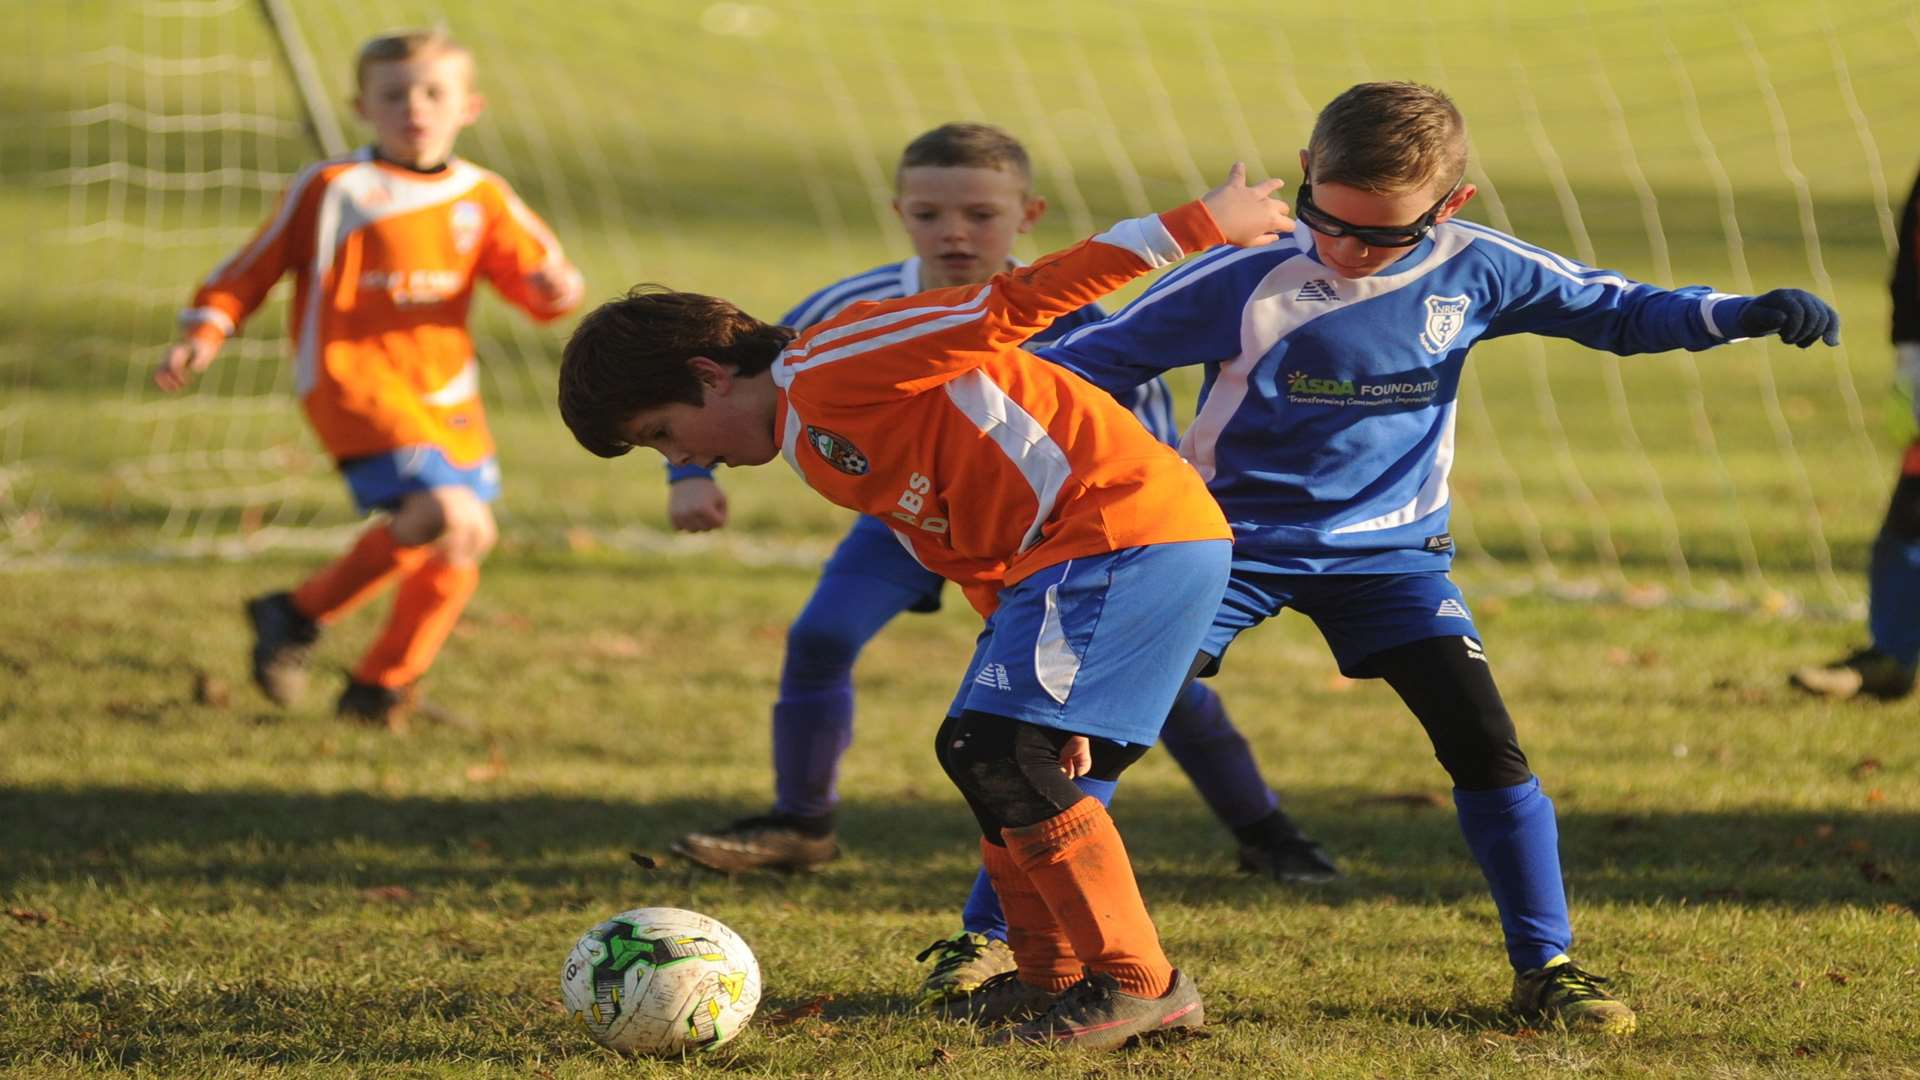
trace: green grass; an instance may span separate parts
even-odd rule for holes
[[[1848,325],[1844,352],[1794,352],[1757,345],[1615,362],[1560,343],[1494,342],[1474,352],[1454,477],[1463,578],[1530,757],[1559,807],[1581,961],[1616,977],[1643,1030],[1630,1042],[1540,1032],[1503,1012],[1507,976],[1493,910],[1445,809],[1431,750],[1385,687],[1335,679],[1323,643],[1303,619],[1279,619],[1238,644],[1219,687],[1290,806],[1348,870],[1329,888],[1287,891],[1233,874],[1228,840],[1163,755],[1149,755],[1115,807],[1174,959],[1208,995],[1210,1036],[1105,1059],[1009,1053],[908,1011],[914,952],[952,928],[972,870],[972,830],[926,744],[978,625],[959,605],[901,621],[861,661],[859,740],[845,762],[845,854],[826,874],[728,881],[627,854],[759,808],[769,795],[766,725],[786,625],[844,519],[782,472],[726,473],[734,527],[720,537],[669,539],[653,462],[603,463],[580,453],[551,414],[551,371],[563,326],[533,330],[487,299],[476,309],[507,489],[502,546],[430,689],[473,728],[428,727],[403,740],[342,727],[316,702],[281,714],[245,682],[239,598],[298,578],[355,527],[336,480],[287,399],[282,301],[271,302],[198,390],[162,401],[144,383],[190,285],[267,213],[279,179],[313,157],[254,5],[69,3],[22,10],[15,62],[0,67],[0,229],[25,247],[0,267],[0,1074],[680,1076],[680,1063],[625,1062],[592,1047],[556,1007],[558,969],[573,940],[627,906],[673,904],[712,913],[754,945],[767,978],[765,1014],[704,1066],[746,1075],[1920,1075],[1920,730],[1912,706],[1832,707],[1788,696],[1783,669],[1845,649],[1896,438],[1883,422],[1887,199],[1898,202],[1917,153],[1911,142],[1912,2],[902,5],[873,0],[768,3],[770,33],[731,34],[725,4],[533,5],[508,0],[297,5],[335,98],[345,97],[347,60],[379,28],[444,18],[478,53],[491,109],[462,144],[549,218],[607,296],[642,278],[720,292],[772,317],[819,284],[905,253],[885,218],[890,157],[909,137],[958,117],[994,119],[1026,138],[1053,210],[1022,255],[1187,196],[1237,156],[1294,180],[1293,156],[1319,103],[1359,78],[1407,76],[1439,82],[1460,100],[1472,125],[1483,193],[1468,216],[1663,284],[1829,287]],[[167,177],[245,171],[201,191],[103,177],[82,186],[63,170],[118,161]],[[163,115],[226,113],[244,126],[151,133],[135,117],[86,111],[120,102]],[[359,615],[331,636],[321,659],[329,672],[354,660],[377,616]],[[819,1018],[772,1025],[764,1016],[826,998]],[[1559,593],[1627,595],[1649,607],[1560,602]],[[184,74],[177,61],[214,55],[232,63]]]
[[[768,796],[766,718],[784,622],[812,583],[806,567],[745,568],[725,558],[521,555],[497,560],[434,678],[432,695],[475,728],[428,727],[404,739],[342,726],[320,701],[284,714],[264,706],[246,682],[237,598],[294,578],[306,563],[166,564],[8,574],[0,631],[0,908],[0,1072],[56,1077],[89,1068],[137,1067],[158,1075],[669,1075],[679,1066],[619,1063],[568,1026],[557,1005],[557,970],[574,937],[613,910],[659,903],[707,910],[746,935],[765,967],[768,1014],[829,997],[820,1019],[754,1027],[710,1062],[741,1074],[906,1075],[942,1055],[944,1075],[1014,1075],[1036,1057],[981,1048],[968,1029],[910,1014],[914,951],[951,928],[973,867],[970,822],[926,746],[976,625],[964,610],[900,620],[863,658],[859,731],[843,777],[845,857],[819,876],[714,878],[665,855],[671,836],[762,807]],[[1779,668],[1843,646],[1841,627],[1489,596],[1477,608],[1527,751],[1557,803],[1581,960],[1616,977],[1644,1029],[1624,1044],[1532,1030],[1502,1010],[1507,978],[1494,912],[1460,842],[1425,740],[1382,685],[1338,681],[1315,631],[1291,616],[1243,639],[1218,686],[1294,813],[1338,852],[1349,877],[1322,890],[1287,890],[1233,874],[1231,844],[1162,754],[1133,770],[1115,809],[1171,955],[1200,979],[1214,1023],[1209,1038],[1064,1067],[1094,1075],[1343,1075],[1909,1075],[1919,1052],[1920,746],[1910,707],[1828,707],[1787,695]],[[322,643],[323,671],[350,664],[378,617],[367,612]],[[637,870],[628,851],[661,856],[663,870]]]

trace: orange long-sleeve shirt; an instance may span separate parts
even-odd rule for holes
[[[536,269],[567,266],[555,237],[497,175],[457,158],[441,171],[426,173],[383,162],[365,150],[314,165],[296,176],[275,213],[249,243],[210,274],[181,318],[191,335],[217,343],[234,332],[285,272],[296,276],[290,332],[295,348],[296,390],[316,433],[335,460],[347,460],[421,443],[439,447],[457,465],[475,465],[494,451],[479,398],[479,377],[466,324],[476,278],[485,277],[510,301],[540,320],[556,318],[569,308],[550,304],[527,280]]]
[[[785,458],[809,485],[837,504],[886,520],[922,565],[962,585],[975,608],[988,615],[1000,588],[1067,559],[1147,544],[1231,538],[1227,522],[1196,472],[1104,391],[1018,347],[1060,315],[1078,309],[1147,271],[1223,240],[1207,209],[1195,202],[1163,215],[1128,221],[1069,250],[996,276],[983,285],[934,290],[898,300],[858,304],[802,334],[778,359],[771,374],[783,395],[775,425]]]

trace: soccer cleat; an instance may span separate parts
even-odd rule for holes
[[[1121,991],[1112,975],[1093,972],[1058,996],[1045,1014],[998,1033],[992,1041],[1084,1047],[1101,1050],[1118,1049],[1134,1037],[1181,1028],[1198,1028],[1204,1026],[1204,1005],[1194,983],[1176,969],[1169,989],[1158,998],[1137,997]]]
[[[1811,694],[1837,700],[1844,700],[1863,695],[1883,700],[1892,700],[1904,697],[1914,691],[1917,669],[1902,665],[1892,657],[1869,647],[1858,650],[1846,657],[1827,665],[1801,668],[1790,675],[1789,683],[1796,688]]]
[[[395,734],[404,734],[409,730],[411,716],[415,706],[412,686],[392,688],[366,683],[350,678],[336,705],[336,713],[339,717],[372,726],[383,727]]]
[[[1003,941],[983,934],[964,930],[950,938],[937,940],[915,956],[918,963],[934,958],[934,967],[921,985],[918,1001],[920,1007],[933,1009],[947,1016],[971,1016],[979,1006],[968,1004],[968,999],[998,976],[1015,971],[1015,963],[1011,948]],[[996,991],[997,996],[1011,992],[1014,988],[1001,985]]]
[[[1638,1024],[1632,1009],[1601,988],[1609,980],[1584,971],[1563,954],[1549,961],[1544,967],[1516,974],[1511,1008],[1521,1015],[1559,1021],[1570,1030],[1587,1030],[1612,1035],[1632,1034]]]
[[[1005,970],[988,978],[970,992],[938,998],[922,997],[921,1005],[929,1005],[944,1018],[965,1020],[983,1026],[1026,1021],[1045,1013],[1058,995],[1022,981],[1017,970]],[[1013,962],[1009,952],[1007,963]]]
[[[727,874],[759,869],[812,870],[838,857],[839,851],[830,823],[823,831],[815,821],[774,813],[744,818],[710,833],[694,832],[673,841],[670,850],[709,868]]]
[[[1267,875],[1280,882],[1315,884],[1328,882],[1341,876],[1339,869],[1322,846],[1299,830],[1298,826],[1278,808],[1257,823],[1232,830],[1241,843],[1238,854],[1240,871]]]
[[[320,626],[293,607],[291,593],[277,592],[252,598],[245,603],[245,612],[253,631],[252,674],[255,682],[271,701],[280,706],[292,705],[303,695],[308,684],[308,664],[312,648],[320,634]]]

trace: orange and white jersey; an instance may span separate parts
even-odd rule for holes
[[[777,358],[771,373],[783,396],[775,430],[787,461],[809,485],[837,504],[886,520],[923,566],[961,584],[977,610],[990,614],[997,590],[1047,566],[1081,556],[1148,544],[1231,538],[1230,529],[1197,473],[1111,396],[1064,368],[1040,360],[1018,347],[1060,315],[1077,310],[1139,275],[1223,240],[1207,209],[1196,201],[1167,214],[1126,221],[1078,246],[1001,274],[982,285],[933,290],[897,300],[856,304],[802,334]]]
[[[210,274],[181,320],[192,335],[218,342],[234,332],[285,272],[292,271],[296,284],[290,321],[296,361],[296,389],[313,426],[331,455],[341,461],[422,443],[440,447],[456,465],[473,465],[493,454],[479,395],[479,377],[466,325],[475,279],[484,276],[510,301],[542,321],[563,315],[578,299],[550,303],[527,280],[537,269],[568,267],[551,232],[495,174],[457,158],[436,172],[421,172],[382,161],[364,148],[349,157],[317,163],[296,176],[276,211],[254,239]]]

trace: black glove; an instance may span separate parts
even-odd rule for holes
[[[1840,323],[1838,313],[1823,300],[1804,290],[1787,288],[1774,290],[1754,298],[1741,310],[1737,318],[1739,335],[1749,337],[1777,334],[1784,342],[1804,349],[1818,340],[1829,346],[1838,346]]]

